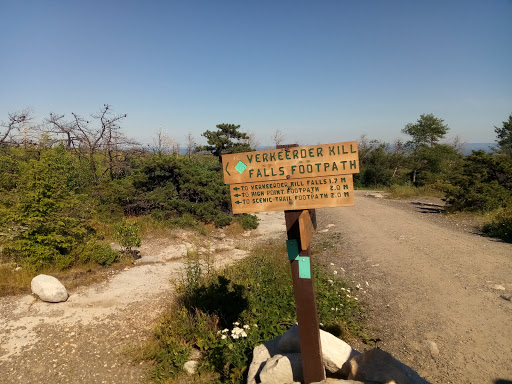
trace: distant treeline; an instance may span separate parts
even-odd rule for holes
[[[51,265],[64,269],[78,263],[96,262],[105,266],[117,259],[107,242],[113,229],[128,218],[144,217],[166,226],[197,226],[201,222],[224,226],[236,220],[245,228],[254,228],[258,223],[252,215],[232,215],[228,186],[223,183],[220,161],[222,154],[250,151],[257,145],[252,135],[241,132],[239,125],[219,124],[216,130],[203,132],[208,145],[198,146],[191,135],[187,136],[186,150],[182,151],[177,143],[159,131],[152,147],[141,146],[124,135],[120,125],[127,115],[114,114],[107,104],[87,119],[72,113],[68,120],[64,115],[51,114],[40,123],[35,123],[27,111],[11,113],[0,128],[0,260],[29,265],[36,269]],[[444,194],[451,210],[483,212],[494,212],[495,220],[485,228],[489,233],[512,240],[512,116],[500,127],[495,127],[497,138],[496,148],[493,152],[475,151],[465,157],[458,143],[446,144],[440,143],[450,128],[433,115],[421,115],[417,122],[409,124],[402,131],[411,137],[409,141],[390,144],[362,137],[359,141],[360,174],[355,177],[355,186],[372,188],[401,186],[428,188]],[[275,144],[282,144],[284,137],[279,131],[274,135]]]

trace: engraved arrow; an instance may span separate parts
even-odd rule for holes
[[[238,194],[234,194],[235,197],[238,197],[243,196],[241,195],[237,193]]]
[[[230,176],[231,176],[228,170],[229,161],[228,163],[227,161],[226,165],[226,169],[225,169],[227,174]]]
[[[236,204],[241,204],[243,203],[239,201],[235,201]]]
[[[234,187],[233,190],[237,191],[241,188],[238,187]]]

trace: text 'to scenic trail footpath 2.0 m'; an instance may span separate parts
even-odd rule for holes
[[[293,147],[271,150],[222,155],[222,160],[225,184],[230,184],[233,213],[251,213],[269,211],[292,210],[342,206],[350,206],[354,204],[353,195],[353,179],[352,174],[359,173],[359,163],[357,142],[348,142],[300,147]]]

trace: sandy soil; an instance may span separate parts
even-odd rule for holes
[[[184,255],[187,249],[195,249],[218,268],[246,256],[253,243],[267,240],[271,237],[285,237],[284,216],[282,212],[261,213],[259,229],[241,234],[238,239],[229,239],[221,229],[207,237],[181,231],[172,239],[155,239],[146,241],[141,250],[142,257],[133,267],[114,273],[104,282],[70,292],[68,302],[53,304],[43,302],[31,295],[0,298],[0,383],[135,383],[143,381],[147,368],[143,365],[134,365],[125,352],[127,347],[138,345],[149,337],[156,321],[172,300],[174,293],[173,279],[179,279],[182,275]]]
[[[509,299],[512,289],[512,245],[480,236],[467,221],[450,219],[438,213],[443,210],[442,202],[434,199],[403,201],[393,201],[364,197],[365,192],[358,192],[355,207],[318,210],[318,238],[336,235],[340,239],[334,252],[319,254],[318,259],[359,286],[358,296],[368,307],[371,337],[381,339],[378,345],[418,371],[422,376],[434,383],[494,383],[498,380],[512,380],[512,304]],[[371,346],[359,345],[361,349],[374,348],[373,342]]]

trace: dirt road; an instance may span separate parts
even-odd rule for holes
[[[338,245],[339,253],[319,256],[323,262],[347,277],[360,286],[359,297],[368,305],[372,336],[383,340],[376,344],[411,366],[432,383],[494,383],[498,380],[512,380],[512,304],[509,300],[512,289],[512,245],[499,242],[472,233],[471,228],[438,214],[442,207],[411,201],[406,202],[382,200],[363,196],[365,192],[358,192],[355,207],[318,210],[319,231],[338,232],[341,239]]]

